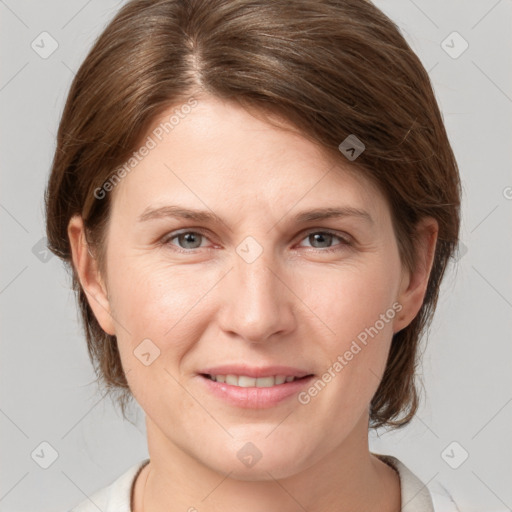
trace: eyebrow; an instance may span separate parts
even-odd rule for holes
[[[199,222],[220,223],[224,224],[224,221],[212,211],[191,209],[173,205],[154,208],[148,206],[138,218],[138,222],[145,222],[153,219],[168,218],[181,218]],[[303,211],[294,216],[293,220],[298,223],[303,223],[328,219],[332,218],[355,217],[363,220],[373,225],[375,221],[367,211],[351,207],[346,206],[337,208],[329,207],[319,208]]]

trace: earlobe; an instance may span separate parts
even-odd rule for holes
[[[89,304],[95,316],[103,330],[108,334],[115,335],[115,327],[111,312],[111,307],[106,286],[98,267],[98,263],[91,250],[86,240],[83,220],[80,216],[76,215],[71,218],[68,227],[68,235],[70,242],[73,265],[79,278],[81,286],[86,294]]]
[[[394,326],[395,333],[408,326],[413,320],[421,309],[424,300],[435,255],[439,227],[437,221],[431,217],[425,217],[419,221],[416,229],[415,252],[415,267],[413,271],[403,270],[399,294],[397,300],[402,306],[401,314],[397,316]]]

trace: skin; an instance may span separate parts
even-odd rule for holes
[[[348,171],[349,162],[340,157],[335,165],[319,147],[292,130],[275,128],[237,105],[205,95],[191,112],[115,187],[107,241],[107,273],[102,276],[86,245],[80,216],[71,219],[68,230],[74,264],[98,322],[107,333],[116,335],[130,389],[145,412],[150,460],[135,483],[135,512],[197,509],[202,511],[285,511],[365,510],[398,511],[401,506],[398,474],[370,453],[368,443],[369,404],[381,380],[393,334],[409,324],[422,306],[433,258],[438,229],[435,219],[425,218],[418,226],[418,266],[410,273],[401,264],[388,205],[382,193],[370,183]],[[228,404],[207,393],[196,372],[208,365],[243,362],[256,366],[281,364],[302,368],[320,377],[338,356],[344,354],[353,340],[397,302],[403,307],[335,377],[305,406],[292,397],[268,409],[243,409]],[[224,223],[162,218],[141,223],[136,220],[148,206],[178,205],[215,212]],[[350,206],[370,213],[373,223],[352,216],[298,224],[292,219],[299,211],[328,206]],[[261,245],[263,253],[250,264],[236,253],[237,246],[249,235]],[[147,367],[132,353],[146,337],[159,347],[160,355]],[[263,456],[252,468],[242,464],[236,454],[248,441],[256,445]],[[311,234],[333,230],[336,236],[319,241]],[[203,230],[191,241],[174,233]],[[350,246],[337,236],[350,237]],[[172,109],[161,117],[168,119]]]

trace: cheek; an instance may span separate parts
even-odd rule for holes
[[[317,276],[315,286],[308,289],[308,304],[322,322],[315,321],[321,328],[322,335],[316,339],[322,348],[325,367],[315,387],[322,392],[312,389],[312,394],[322,395],[319,401],[334,407],[333,414],[345,417],[350,409],[354,420],[364,411],[376,391],[385,368],[393,333],[393,321],[401,307],[395,301],[400,268],[396,260],[377,257],[367,259],[365,264],[335,269]]]
[[[321,320],[322,330],[326,334],[322,337],[328,345],[329,352],[346,350],[352,341],[359,337],[364,343],[365,333],[370,329],[376,337],[375,326],[379,332],[379,338],[387,338],[393,331],[393,319],[397,311],[393,306],[397,294],[399,276],[396,265],[383,263],[378,257],[371,259],[363,265],[356,265],[335,269],[331,269],[315,276],[309,276],[310,282],[315,282],[315,286],[308,286],[304,295],[307,299],[307,305],[317,316]]]
[[[111,282],[116,311],[121,319],[131,326],[137,335],[144,334],[150,334],[160,339],[178,327],[182,320],[193,310],[194,306],[205,292],[201,290],[200,279],[194,279],[194,273],[181,271],[178,267],[172,268],[166,265],[146,264],[142,258],[138,259],[134,258],[120,263],[113,274]],[[203,273],[203,282],[208,277]]]
[[[153,262],[149,263],[150,258],[125,257],[119,259],[109,281],[113,301],[115,305],[115,317],[118,327],[118,344],[123,366],[132,391],[141,394],[150,384],[154,387],[172,379],[166,370],[179,380],[183,369],[180,364],[201,337],[208,325],[212,320],[210,309],[206,309],[205,297],[221,276],[214,272],[191,271],[191,267],[182,267]],[[146,367],[143,363],[153,361]]]
[[[162,406],[166,407],[172,405],[182,411],[191,406],[181,392],[180,385],[176,382],[181,380],[179,363],[197,340],[201,329],[201,319],[198,315],[200,291],[186,276],[174,269],[165,268],[154,265],[150,268],[142,261],[127,260],[120,263],[112,274],[111,284],[117,322],[119,326],[117,339],[121,361],[131,391],[137,401],[150,416],[156,417],[163,412],[158,410],[159,402],[157,397],[163,389],[168,398]],[[127,274],[130,278],[124,279]]]

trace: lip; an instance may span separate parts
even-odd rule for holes
[[[251,367],[247,365],[238,365],[225,365],[206,368],[199,371],[198,374],[221,375],[243,375],[254,378],[266,377],[279,375],[290,376],[301,378],[313,373],[295,367],[283,366]]]
[[[263,409],[273,407],[295,395],[310,384],[314,376],[312,373],[296,368],[281,366],[259,367],[259,368],[240,365],[226,365],[202,370],[197,377],[208,393],[235,407],[246,409]],[[269,387],[240,387],[214,381],[203,374],[216,375],[244,375],[255,378],[279,375],[291,376],[301,379]]]

